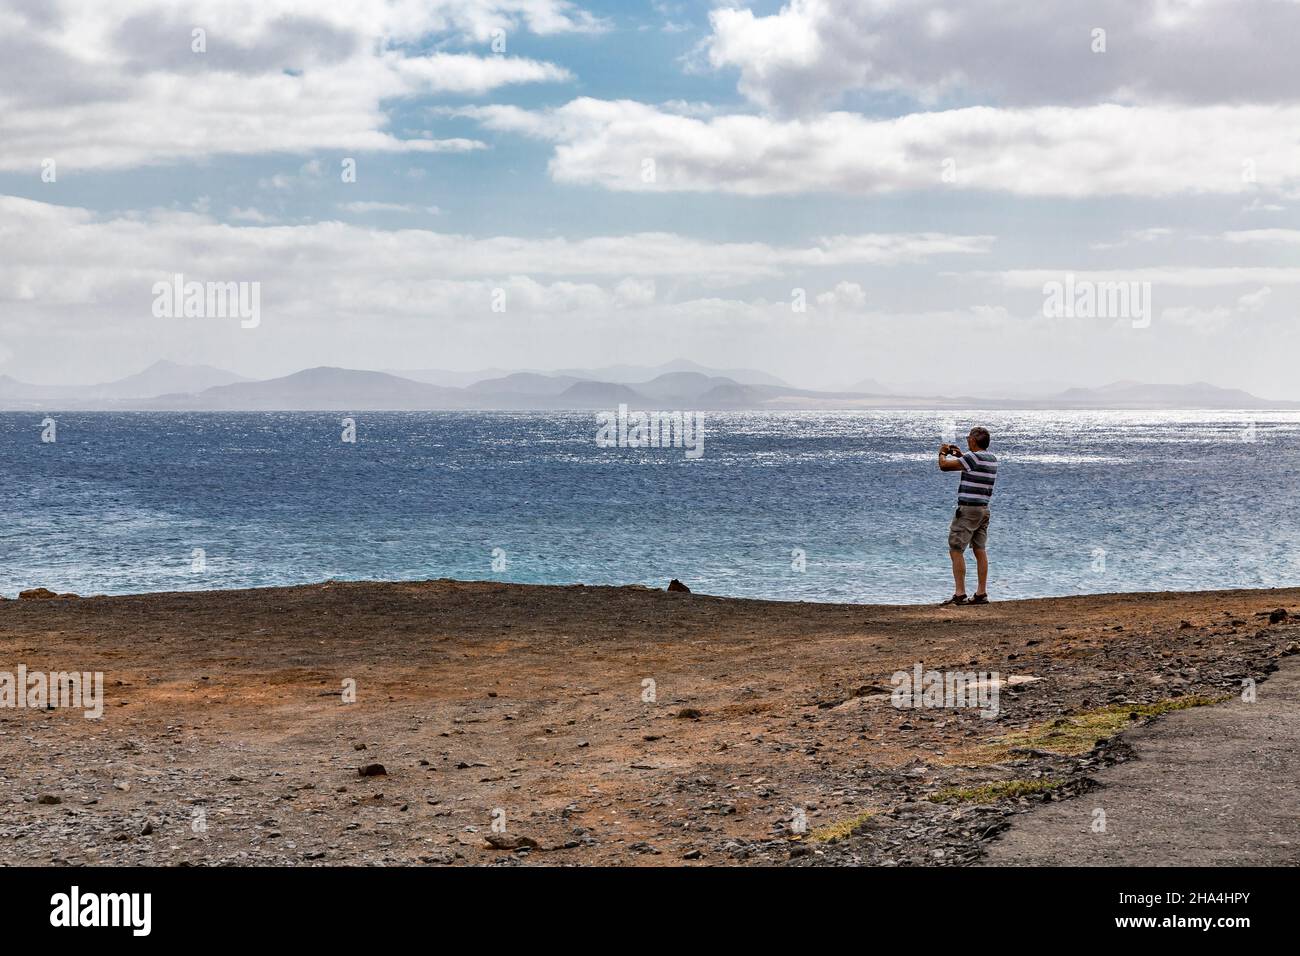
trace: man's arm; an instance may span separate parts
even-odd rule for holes
[[[956,471],[965,470],[965,465],[960,457],[949,457],[949,445],[943,444],[939,448],[938,466],[941,471]]]

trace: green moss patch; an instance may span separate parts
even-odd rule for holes
[[[1116,735],[1136,721],[1155,718],[1174,711],[1220,703],[1229,699],[1229,695],[1219,697],[1191,696],[1172,698],[1149,704],[1120,704],[1099,708],[1060,718],[1007,734],[962,755],[963,761],[978,763],[997,762],[1012,756],[1015,750],[1039,750],[1067,756],[1077,756],[1088,752],[1100,741]]]
[[[930,795],[928,799],[933,802],[969,802],[983,804],[991,804],[1003,799],[1013,799],[1032,794],[1052,791],[1067,782],[1061,779],[1039,779],[1037,780],[1013,780],[968,787],[949,787]]]
[[[812,831],[809,835],[809,841],[822,843],[834,841],[845,838],[875,815],[878,811],[870,810],[842,820],[823,826]]]

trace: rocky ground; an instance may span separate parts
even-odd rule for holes
[[[1097,768],[1132,756],[1121,732],[1168,709],[1240,695],[1244,681],[1263,681],[1297,645],[1300,590],[1108,595],[1013,602],[961,608],[828,605],[744,601],[636,588],[548,587],[435,581],[412,583],[336,583],[280,589],[0,601],[0,671],[103,671],[107,703],[101,720],[87,720],[78,711],[0,708],[0,864],[332,865],[345,864],[636,865],[959,865],[973,862],[1016,814],[1088,789]],[[891,674],[920,662],[928,670],[982,670],[1024,680],[1002,686],[996,719],[970,708],[896,709],[889,700]]]

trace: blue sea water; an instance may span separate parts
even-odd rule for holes
[[[356,444],[343,443],[337,413],[56,413],[57,441],[42,443],[42,413],[0,413],[0,484],[5,504],[0,536],[0,595],[36,585],[84,594],[263,586],[341,579],[486,579],[541,583],[664,584],[674,576],[710,594],[819,601],[928,602],[952,593],[945,543],[958,476],[937,471],[934,452],[943,435],[981,423],[990,428],[1001,463],[990,530],[991,594],[1003,598],[1120,591],[1300,585],[1300,412],[967,412],[714,412],[706,415],[704,455],[692,461],[679,449],[598,448],[594,413],[358,413]]]

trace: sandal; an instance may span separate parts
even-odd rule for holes
[[[955,605],[963,605],[968,603],[968,598],[964,595],[959,595],[955,594],[950,598],[942,602],[940,606]]]
[[[985,605],[989,604],[989,600],[987,594],[981,594],[977,593],[970,599],[969,603],[973,605]]]

